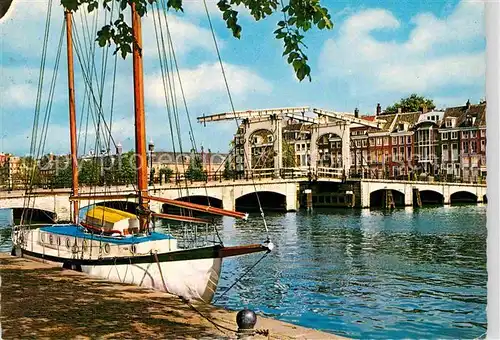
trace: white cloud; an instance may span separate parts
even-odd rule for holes
[[[215,49],[211,32],[207,29],[197,25],[185,19],[171,14],[167,14],[168,26],[172,39],[175,53],[178,55],[187,53],[193,50],[197,50],[201,49],[211,51],[215,54]],[[158,22],[158,17],[156,14],[153,18],[153,13],[150,11],[147,18],[144,19],[143,30],[143,42],[146,55],[158,56],[157,47],[157,40],[155,30],[155,20],[158,37],[158,40],[161,44],[161,37]],[[167,37],[167,31],[163,14],[161,14],[160,20],[163,31],[163,37],[165,44],[165,48],[168,52]],[[224,43],[219,37],[217,40],[219,47],[223,47]]]
[[[415,26],[412,30],[407,41],[380,41],[371,34],[376,30],[398,30],[402,24],[391,12],[381,9],[364,10],[349,17],[339,29],[339,38],[325,41],[320,57],[320,65],[328,77],[339,77],[351,82],[356,82],[356,89],[370,92],[389,91],[403,93],[416,91],[421,92],[433,91],[451,85],[473,85],[484,80],[485,67],[484,52],[469,47],[484,38],[482,14],[484,6],[481,2],[464,2],[459,4],[453,13],[446,18],[440,19],[429,13],[421,13],[413,18],[412,22]]]
[[[34,108],[37,94],[37,87],[39,75],[39,71],[33,68],[23,67],[4,67],[0,65],[0,79],[3,79],[0,83],[0,110],[5,111],[6,109],[27,108]],[[47,88],[53,75],[53,70],[48,68],[45,71],[45,75],[46,83],[44,88]]]
[[[198,105],[216,101],[217,97],[225,98],[225,102],[227,103],[226,89],[220,67],[218,63],[203,63],[192,69],[184,69],[180,70],[180,75],[186,99],[192,105]],[[245,98],[250,94],[255,93],[266,93],[270,92],[272,87],[270,83],[246,67],[229,64],[224,64],[224,68],[227,76],[231,94],[236,97]],[[164,95],[163,84],[161,76],[156,75],[149,78],[146,82],[146,92],[148,99],[157,105],[164,106]],[[179,87],[177,93],[180,93]]]

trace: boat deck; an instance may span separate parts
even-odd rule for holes
[[[42,231],[64,236],[69,236],[76,237],[105,242],[119,244],[136,244],[149,241],[153,241],[170,239],[174,239],[174,236],[153,232],[149,235],[145,236],[129,236],[121,237],[103,236],[98,234],[94,234],[85,232],[83,227],[71,224],[66,225],[51,225],[44,227],[40,228]]]
[[[1,293],[1,337],[7,339],[30,338],[65,339],[71,338],[88,339],[142,339],[146,338],[163,339],[236,339],[235,333],[222,328],[218,329],[187,304],[174,296],[129,285],[112,283],[92,278],[84,274],[68,270],[63,270],[45,263],[33,261],[0,253]],[[335,335],[301,327],[259,316],[255,329],[268,329],[270,339],[341,339]],[[206,305],[196,305],[195,308],[211,320],[231,330],[236,330],[236,313]],[[268,337],[256,336],[255,339],[264,339]]]

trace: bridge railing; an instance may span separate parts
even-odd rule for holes
[[[344,172],[343,168],[337,168],[321,167],[317,167],[316,170],[316,176],[318,179],[322,178],[343,179],[344,177]]]
[[[221,182],[247,181],[279,178],[284,179],[314,178],[318,180],[325,179],[357,179],[386,180],[424,182],[457,183],[486,185],[486,177],[478,176],[464,176],[442,175],[432,176],[424,174],[402,174],[398,176],[393,176],[386,172],[378,171],[372,171],[356,172],[351,170],[346,177],[342,168],[319,167],[288,167],[277,170],[273,168],[254,169],[240,172],[228,171],[201,172],[192,177],[183,173],[173,173],[165,180],[160,181],[159,178],[154,178],[153,185],[161,185],[168,184],[179,185]],[[0,191],[24,190],[26,186],[22,183],[14,183],[8,184],[0,182]],[[60,186],[53,186],[46,184],[35,185],[33,189],[44,189],[48,190],[68,188]],[[126,185],[128,183],[103,183],[108,186]],[[84,188],[85,183],[81,183]],[[97,185],[93,185],[89,187],[94,187]]]

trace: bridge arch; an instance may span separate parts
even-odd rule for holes
[[[115,200],[113,201],[107,201],[99,202],[94,205],[99,206],[103,206],[123,211],[134,214],[137,212],[137,208],[139,205],[137,202],[128,200],[128,201]]]
[[[11,207],[5,208],[1,207],[0,210],[12,210],[12,215],[13,223],[18,225],[23,217],[24,223],[28,223],[29,221],[32,223],[56,223],[58,220],[57,214],[54,211],[37,208],[26,209],[22,207]]]
[[[420,190],[420,196],[422,204],[423,205],[443,205],[445,200],[444,195],[440,192],[439,191],[426,189],[427,190]]]
[[[469,191],[457,191],[450,195],[450,204],[464,203],[475,204],[478,200],[478,196],[474,194]]]
[[[481,188],[474,187],[468,186],[455,186],[450,188],[450,196],[456,194],[454,193],[463,192],[467,192],[477,197],[478,198],[482,196],[480,195],[482,190],[480,190]]]
[[[251,162],[252,168],[263,169],[267,169],[274,168],[274,140],[275,138],[273,133],[271,130],[264,128],[258,128],[250,132],[249,137],[250,152]]]
[[[258,211],[258,207],[257,194],[263,210],[280,211],[286,211],[287,208],[286,195],[282,193],[271,191],[258,191],[244,194],[235,199],[235,207],[237,211]]]
[[[192,196],[187,196],[176,198],[175,200],[192,203],[204,205],[209,205],[212,207],[221,208],[223,207],[223,203],[221,199],[215,197],[203,195],[190,195]],[[189,211],[185,209],[180,208],[167,204],[163,204],[161,208],[162,212],[164,213],[177,214],[181,213],[185,215],[189,213]]]
[[[393,189],[381,189],[375,190],[370,193],[370,207],[381,208],[385,207],[386,198],[388,193],[392,194],[393,199],[396,207],[405,207],[405,194],[399,190]]]

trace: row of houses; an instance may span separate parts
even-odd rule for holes
[[[351,129],[351,169],[354,173],[365,172],[368,176],[402,178],[412,175],[430,176],[449,179],[478,180],[486,178],[486,102],[474,105],[468,101],[464,106],[448,108],[442,111],[428,111],[424,108],[419,112],[401,113],[387,115],[383,114],[362,118],[385,123],[380,130],[376,130],[364,127]]]
[[[296,167],[304,169],[315,167],[343,168],[352,177],[404,179],[418,179],[422,177],[437,178],[443,180],[483,181],[486,177],[486,102],[471,104],[468,100],[465,105],[438,110],[429,111],[424,107],[418,112],[398,112],[394,114],[385,114],[378,103],[375,115],[359,115],[357,108],[351,116],[345,114],[337,120],[330,119],[323,122],[328,125],[349,126],[349,158],[345,154],[345,144],[340,133],[322,133],[313,142],[312,137],[313,133],[322,123],[319,119],[284,116],[282,131],[283,148],[276,149],[276,136],[269,130],[259,130],[250,137],[252,169],[273,167],[276,150],[283,150],[283,167]],[[360,123],[343,124],[349,120]]]

